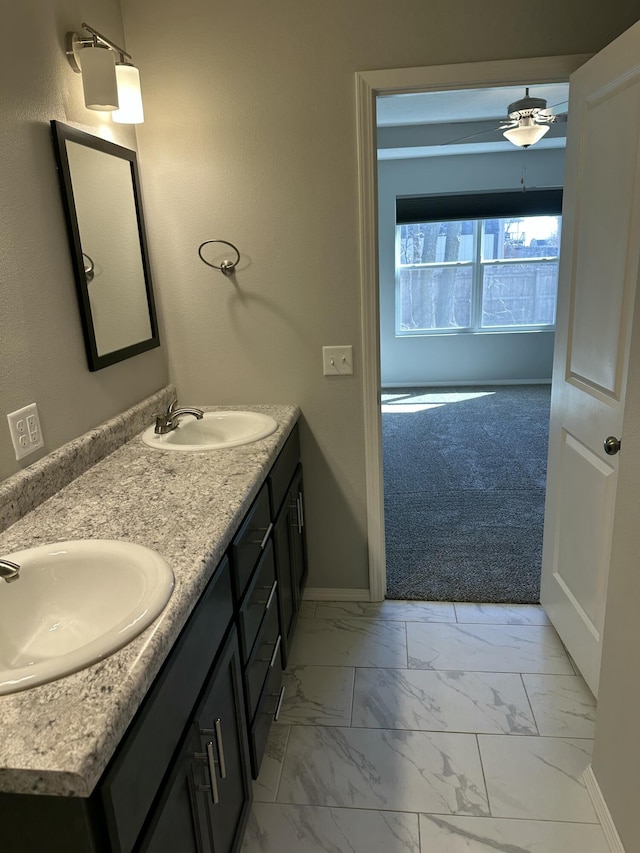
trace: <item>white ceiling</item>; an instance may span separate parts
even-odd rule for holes
[[[507,105],[525,96],[525,86],[415,93],[377,97],[378,153],[379,159],[392,159],[496,151],[519,151],[502,136],[499,126],[507,116]],[[530,96],[544,99],[555,114],[565,117],[568,105],[569,83],[555,83],[530,87]],[[550,132],[536,145],[536,149],[564,147],[566,124],[562,119],[551,125]]]

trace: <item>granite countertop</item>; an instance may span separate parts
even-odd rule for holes
[[[210,407],[206,410],[244,408],[271,414],[280,425],[273,435],[249,445],[210,452],[159,452],[146,446],[139,435],[125,443],[0,534],[0,555],[48,542],[87,538],[120,539],[151,547],[167,559],[175,575],[175,589],[165,609],[152,625],[125,647],[104,660],[70,676],[22,692],[0,697],[0,713],[4,733],[0,745],[0,791],[87,797],[94,788],[199,597],[218,564],[300,414],[297,406]]]

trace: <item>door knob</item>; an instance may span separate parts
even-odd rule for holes
[[[613,436],[608,436],[603,442],[605,453],[612,456],[620,452],[621,446],[621,440]]]

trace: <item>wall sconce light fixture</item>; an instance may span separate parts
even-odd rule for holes
[[[75,32],[67,32],[65,51],[70,64],[74,71],[82,74],[85,104],[88,109],[111,112],[113,120],[120,123],[137,124],[144,121],[139,72],[133,64],[131,55],[87,24],[82,22],[82,28],[91,35],[85,37]]]

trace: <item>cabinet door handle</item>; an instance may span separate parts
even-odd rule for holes
[[[211,783],[212,800],[214,805],[219,803],[219,795],[217,783],[214,752],[213,743],[212,741],[207,744],[206,751]]]
[[[283,685],[281,689],[276,709],[273,719],[276,721],[278,720],[285,692],[285,686]]]
[[[223,743],[221,723],[221,719],[217,718],[215,722],[215,728],[219,759],[220,775],[222,779],[226,778],[226,766]]]
[[[259,544],[260,550],[264,550],[268,540],[273,528],[273,523],[269,523],[268,527],[267,527],[263,537],[259,542],[257,540],[252,543],[254,544]]]
[[[305,525],[304,518],[304,513],[303,496],[302,491],[298,493],[297,501],[299,516],[299,533],[302,533],[302,529]]]
[[[281,635],[279,635],[277,639],[271,659],[270,663],[269,668],[273,668],[281,643]]]

